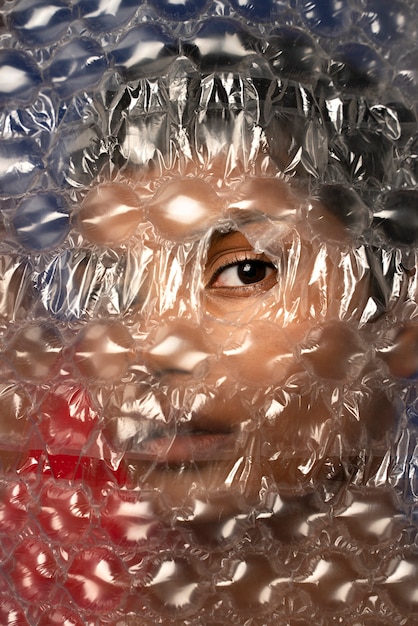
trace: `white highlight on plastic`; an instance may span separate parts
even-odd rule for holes
[[[86,15],[85,17],[89,18],[93,18],[98,17],[105,15],[111,15],[116,16],[118,11],[119,11],[122,0],[102,0],[99,4],[97,10]]]
[[[37,28],[42,27],[49,23],[56,13],[62,8],[58,6],[46,6],[44,7],[40,7],[35,10],[28,21],[25,25],[26,30],[33,30]]]
[[[198,223],[206,217],[207,209],[200,201],[196,201],[185,195],[179,195],[168,203],[166,211],[166,217],[175,222],[187,225],[191,225]]]
[[[5,65],[0,68],[0,78],[1,92],[11,94],[27,86],[28,80],[28,74],[24,71],[9,65]]]

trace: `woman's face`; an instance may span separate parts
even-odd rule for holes
[[[390,431],[393,411],[381,394],[365,394],[364,381],[370,371],[381,365],[369,345],[373,332],[366,319],[374,314],[370,291],[371,276],[361,263],[364,247],[349,245],[344,227],[324,212],[319,221],[317,208],[314,221],[332,235],[325,242],[309,221],[309,210],[284,182],[277,179],[251,179],[222,193],[200,178],[182,178],[163,184],[137,220],[137,226],[119,297],[125,308],[118,321],[100,320],[87,325],[75,345],[73,356],[79,370],[90,382],[101,416],[100,452],[114,468],[121,468],[128,484],[160,499],[162,510],[205,510],[217,502],[225,513],[244,501],[250,506],[260,503],[272,489],[297,494],[335,484],[355,472],[356,460],[375,437],[377,416]],[[79,212],[81,230],[100,243],[112,235],[99,213],[96,190]],[[126,215],[113,187],[101,189],[101,204],[109,193],[120,214]]]
[[[245,618],[267,608],[277,585],[278,600],[301,597],[305,606],[316,602],[321,611],[350,604],[363,568],[351,561],[362,545],[376,546],[382,522],[387,536],[397,531],[392,500],[379,504],[373,487],[385,482],[387,451],[393,439],[394,411],[386,390],[389,369],[406,365],[399,352],[388,350],[376,312],[382,299],[400,301],[404,278],[385,258],[385,273],[357,235],[361,228],[350,217],[350,228],[295,193],[284,181],[272,178],[253,178],[216,187],[202,178],[181,177],[164,182],[149,197],[137,184],[105,183],[90,191],[75,218],[71,246],[40,259],[45,265],[37,286],[48,324],[21,321],[6,347],[3,365],[12,382],[3,388],[1,434],[12,452],[0,452],[0,462],[11,471],[11,482],[2,485],[2,530],[19,538],[10,575],[19,597],[67,606],[68,592],[78,608],[91,614],[115,610],[142,617],[145,605],[179,623],[202,606],[212,616],[215,603],[226,615],[229,605]],[[345,556],[321,547],[306,567],[302,559],[314,549],[316,533],[342,541],[345,525],[354,538]],[[365,483],[371,490],[357,495],[356,488]],[[318,583],[313,567],[321,571]]]

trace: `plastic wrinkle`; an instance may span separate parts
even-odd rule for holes
[[[41,75],[36,64],[30,56],[23,52],[15,50],[0,50],[0,105],[3,106],[11,102],[20,102],[24,104],[28,104],[32,101],[42,82]]]
[[[49,2],[45,2],[45,0],[21,0],[16,2],[9,14],[9,25],[11,30],[16,36],[20,40],[26,45],[31,46],[40,46],[44,47],[49,44],[53,44],[62,37],[70,25],[73,18],[73,14],[71,9],[67,3],[61,1]]]
[[[414,0],[4,0],[0,14],[0,626],[404,626],[418,624],[418,319],[418,109],[418,12]]]

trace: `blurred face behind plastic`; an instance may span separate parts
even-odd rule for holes
[[[381,395],[360,397],[361,377],[374,366],[360,326],[369,313],[368,275],[358,276],[357,255],[365,254],[361,246],[349,249],[345,244],[348,235],[343,226],[324,211],[321,228],[328,219],[329,240],[325,243],[307,218],[309,205],[281,179],[254,178],[219,189],[202,178],[181,177],[163,182],[139,214],[126,219],[124,225],[135,222],[135,274],[126,278],[138,287],[125,313],[132,344],[120,333],[89,326],[75,353],[80,367],[89,377],[105,380],[99,399],[103,406],[104,434],[112,462],[124,466],[129,484],[162,498],[162,508],[186,510],[200,501],[210,508],[217,500],[225,514],[243,498],[250,507],[271,489],[295,494],[320,488],[331,491],[354,471],[356,458],[372,441],[378,414],[390,432],[393,412]],[[104,205],[88,199],[80,212],[80,220],[92,239],[103,240],[103,232],[109,233],[97,211]],[[103,197],[118,205],[116,189],[111,186],[103,190]],[[110,364],[107,376],[103,353]]]

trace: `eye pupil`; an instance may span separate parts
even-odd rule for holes
[[[258,261],[246,261],[238,264],[238,278],[245,284],[250,284],[259,282],[263,280],[266,276],[266,264],[262,262]]]

